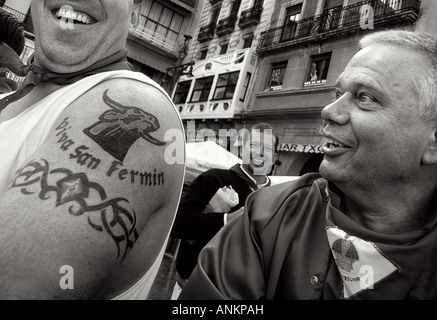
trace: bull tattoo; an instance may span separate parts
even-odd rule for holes
[[[106,111],[99,117],[99,121],[90,127],[85,129],[84,133],[97,143],[107,152],[118,160],[122,162],[130,148],[140,137],[151,143],[158,146],[162,146],[167,144],[151,136],[150,133],[154,132],[160,128],[159,120],[153,115],[144,111],[137,107],[127,107],[109,98],[106,90],[103,95],[103,100],[112,110]]]

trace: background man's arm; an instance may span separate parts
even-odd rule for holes
[[[184,287],[178,299],[183,300],[239,300],[243,299],[256,300],[261,299],[264,295],[265,286],[262,256],[262,247],[257,228],[253,226],[248,213],[246,210],[241,218],[232,220],[215,235],[202,250],[199,255],[197,264]],[[247,208],[251,211],[251,203],[246,202]]]
[[[211,239],[224,224],[223,213],[212,212],[207,214],[203,212],[208,203],[217,191],[222,186],[215,176],[210,171],[206,171],[194,179],[182,197],[174,223],[171,236],[175,238],[190,240]]]

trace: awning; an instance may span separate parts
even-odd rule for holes
[[[186,143],[186,161],[187,165],[186,169],[185,182],[189,183],[202,172],[212,168],[228,169],[237,163],[241,163],[241,159],[214,142],[212,141],[207,141],[203,142]]]
[[[284,143],[280,143],[279,142],[277,151],[292,152],[313,153],[323,153],[321,149],[322,147],[321,145],[313,144],[300,144]]]

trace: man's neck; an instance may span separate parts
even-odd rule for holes
[[[436,211],[433,207],[435,194],[435,188],[431,191],[412,187],[408,188],[403,186],[392,188],[386,187],[385,192],[378,190],[371,192],[367,192],[362,190],[357,194],[351,194],[350,190],[342,189],[347,191],[344,199],[344,205],[345,213],[353,220],[368,229],[376,232],[388,234],[398,234],[421,229],[430,221],[435,218]]]
[[[245,173],[249,176],[254,180],[255,180],[256,184],[259,185],[263,184],[267,182],[267,177],[264,175],[255,175],[248,165],[243,164],[241,167]]]

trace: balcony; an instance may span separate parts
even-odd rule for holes
[[[247,73],[253,74],[255,67],[254,54],[251,49],[247,48],[195,62],[193,69],[194,78],[188,75],[184,75],[179,78],[179,84],[187,82],[190,84],[186,89],[186,95],[180,98],[182,95],[177,98],[173,97],[182,119],[231,119],[240,115],[244,105],[244,98],[246,94],[245,82],[243,80],[247,77]],[[211,86],[202,95],[202,99],[197,98],[193,99],[193,91],[198,80],[208,78],[213,78],[210,80]],[[227,83],[226,87],[219,81],[220,75],[224,75],[233,73],[232,82]],[[234,89],[230,88],[234,85]]]
[[[216,25],[211,23],[202,27],[199,29],[198,40],[200,42],[204,42],[210,40],[212,40],[214,36],[215,26]]]
[[[173,3],[174,3],[179,6],[183,7],[187,6],[194,9],[196,8],[198,0],[169,0]]]
[[[263,8],[262,4],[259,4],[249,9],[242,11],[240,17],[239,22],[238,24],[241,29],[243,29],[256,25],[258,25],[260,21]]]
[[[144,28],[141,28],[134,30],[133,35],[139,39],[156,47],[162,49],[167,52],[175,56],[177,55],[177,35],[172,35],[170,36],[157,31],[152,29]]]
[[[370,6],[373,10],[373,25],[375,29],[389,26],[393,27],[406,24],[412,24],[417,20],[420,6],[419,0],[399,0],[382,2],[374,0],[366,0],[343,8],[337,11],[325,11],[323,14],[265,31],[260,36],[260,40],[256,51],[259,55],[263,55],[283,50],[287,50],[314,42],[318,42],[333,38],[338,38],[355,34],[364,28],[370,17],[367,13]]]
[[[237,16],[230,16],[230,17],[223,19],[219,21],[216,29],[216,33],[219,37],[233,32],[234,31],[237,18]]]

